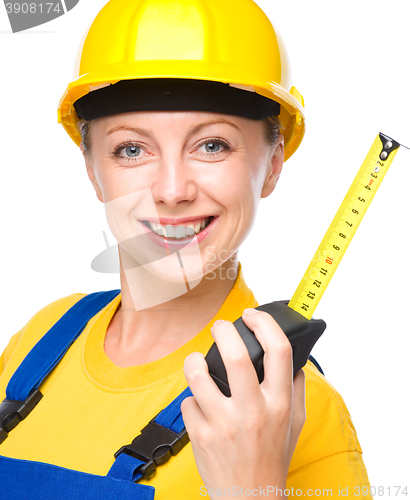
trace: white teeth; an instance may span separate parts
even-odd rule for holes
[[[166,225],[165,228],[164,227],[166,237],[175,237],[175,230],[173,226],[171,225]]]
[[[186,230],[185,226],[177,226],[175,229],[175,237],[179,239],[179,238],[183,238],[186,237]]]
[[[154,231],[160,230],[161,228],[161,224],[154,222],[150,222],[150,224]]]
[[[148,222],[151,229],[156,233],[162,236],[166,235],[165,236],[169,238],[174,238],[178,239],[187,237],[192,236],[196,233],[197,234],[204,229],[207,222],[209,218],[205,218],[202,222],[195,225],[191,223],[185,226],[184,225],[174,226],[169,224],[164,226],[158,223],[154,222]]]

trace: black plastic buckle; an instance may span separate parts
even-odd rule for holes
[[[18,425],[34,408],[43,397],[42,393],[38,389],[34,389],[25,401],[19,401],[4,399],[0,406],[0,444],[8,437],[8,433]]]
[[[178,434],[159,424],[155,423],[155,417],[142,430],[140,434],[133,440],[131,444],[121,447],[115,454],[116,459],[121,453],[125,453],[138,459],[146,462],[137,469],[146,479],[156,472],[156,465],[161,465],[169,460],[171,456],[176,455],[189,441],[189,437],[185,428]]]

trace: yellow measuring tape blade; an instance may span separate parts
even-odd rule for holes
[[[298,312],[306,318],[310,319],[350,243],[368,208],[384,178],[401,144],[382,134],[378,134],[326,233],[305,273],[288,306]]]

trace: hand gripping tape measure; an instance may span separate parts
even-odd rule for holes
[[[254,308],[269,313],[277,322],[289,339],[293,350],[293,369],[295,373],[305,365],[313,347],[326,328],[326,323],[322,320],[312,319],[312,315],[338,266],[377,191],[381,184],[401,144],[379,132],[318,248],[293,296],[290,301],[276,301]],[[245,343],[258,376],[259,382],[264,379],[263,358],[264,351],[253,333],[245,324],[241,317],[233,323]],[[226,396],[230,396],[227,374],[216,344],[213,344],[206,357],[210,374],[220,389]]]

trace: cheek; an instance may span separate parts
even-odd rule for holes
[[[258,154],[253,156],[250,163],[251,175],[251,183],[252,189],[256,196],[260,199],[260,195],[265,181],[266,176],[268,172],[269,154],[263,155]]]
[[[121,168],[117,166],[113,167],[111,162],[100,161],[96,173],[96,178],[101,189],[102,190],[104,202],[108,202],[144,189],[145,186],[141,183],[139,178],[132,169]]]
[[[249,161],[236,161],[225,165],[220,169],[215,169],[206,176],[204,175],[201,181],[202,190],[208,196],[215,200],[218,204],[225,208],[229,223],[234,227],[239,226],[240,231],[246,231],[253,223],[260,197],[261,185],[259,169]]]
[[[198,186],[202,192],[227,208],[245,198],[248,191],[251,180],[250,175],[250,170],[238,162],[232,163],[221,164],[220,169],[217,165],[213,165],[211,169],[197,177]]]
[[[263,178],[260,158],[247,157],[245,161],[237,162],[229,171],[224,179],[224,195],[227,200],[235,201],[241,205],[245,205],[250,208],[259,202],[263,182]]]

